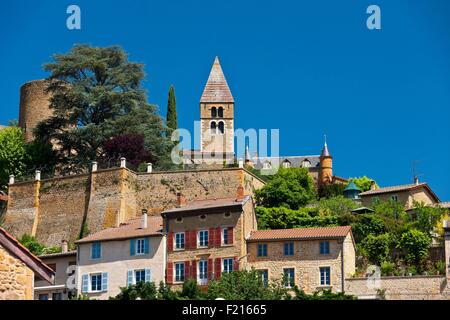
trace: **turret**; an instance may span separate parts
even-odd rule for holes
[[[319,186],[321,186],[332,183],[333,179],[332,161],[332,157],[328,149],[327,142],[325,141],[320,157],[320,163],[319,182]]]
[[[254,167],[254,163],[251,157],[249,150],[248,145],[246,146],[245,155],[245,165],[250,167],[252,168]]]

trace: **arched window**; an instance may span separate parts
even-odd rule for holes
[[[218,130],[219,134],[224,134],[224,122],[220,121],[218,124]]]
[[[212,107],[211,110],[211,117],[213,118],[217,117],[217,109],[216,107]]]
[[[218,117],[223,118],[223,107],[219,107],[218,110]]]
[[[289,168],[291,167],[291,163],[290,161],[286,159],[286,160],[283,161],[283,165],[282,163],[283,168]]]
[[[217,127],[216,122],[212,121],[210,125],[210,130],[212,135],[216,134],[217,132]]]
[[[307,159],[306,159],[302,161],[302,166],[303,168],[307,168],[311,167],[311,162]]]

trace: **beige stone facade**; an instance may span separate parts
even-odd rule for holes
[[[29,300],[33,299],[33,295],[34,273],[27,265],[0,245],[0,300]]]
[[[284,270],[290,268],[294,269],[294,284],[307,293],[311,293],[323,289],[331,289],[336,292],[343,291],[343,276],[347,277],[355,273],[355,250],[352,237],[350,232],[344,239],[302,240],[290,239],[271,241],[252,241],[248,242],[248,260],[247,269],[254,268],[257,270],[267,271],[269,281],[282,281],[284,276]],[[321,268],[329,268],[329,282],[321,280]],[[258,256],[258,245],[267,245],[267,256]],[[284,246],[289,243],[293,244],[293,255],[285,256]],[[322,242],[328,242],[329,246],[329,254],[321,254],[320,247]],[[322,269],[322,278],[326,271]]]

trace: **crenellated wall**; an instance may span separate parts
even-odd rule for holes
[[[4,216],[4,227],[16,237],[20,237],[25,233],[33,235],[46,246],[59,245],[63,239],[72,242],[78,238],[82,232],[96,232],[138,216],[144,207],[151,214],[156,215],[165,209],[176,206],[176,192],[182,192],[188,201],[206,199],[235,197],[238,185],[243,184],[246,194],[253,195],[255,189],[261,188],[265,183],[244,169],[236,168],[187,171],[136,173],[124,168],[116,168],[85,174],[56,178],[45,180],[16,183],[9,186],[9,199],[7,212]]]

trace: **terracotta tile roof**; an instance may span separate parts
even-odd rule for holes
[[[77,251],[75,250],[71,251],[69,251],[64,253],[62,252],[55,253],[49,254],[45,254],[38,256],[41,259],[46,259],[60,257],[71,256],[75,256],[77,253]]]
[[[345,238],[351,230],[351,226],[340,226],[338,227],[307,228],[285,229],[264,230],[252,231],[248,241],[273,240],[295,239],[302,240],[324,239]]]
[[[233,97],[229,88],[221,67],[218,57],[216,57],[214,62],[208,79],[202,95],[200,101],[202,103],[214,102],[233,103],[234,101]]]
[[[360,193],[360,196],[376,195],[378,194],[389,193],[405,191],[408,191],[421,188],[425,188],[432,196],[436,201],[436,202],[440,202],[439,198],[437,196],[431,189],[428,185],[427,183],[421,183],[417,184],[410,184],[394,186],[385,187],[373,190],[370,190]]]
[[[36,276],[50,283],[50,284],[54,284],[55,276],[55,272],[40,259],[32,253],[15,238],[4,229],[0,226],[0,245],[24,263],[31,269],[32,269]]]
[[[237,207],[237,206],[241,207],[251,197],[247,196],[243,198],[245,199],[239,201],[235,198],[223,198],[217,199],[199,200],[188,202],[185,206],[172,208],[172,209],[165,210],[162,214],[168,214],[182,212],[191,211],[204,210],[218,208]]]
[[[77,243],[84,243],[98,241],[107,241],[118,240],[141,237],[146,236],[153,236],[162,235],[162,231],[163,223],[162,217],[158,216],[148,216],[148,224],[146,229],[141,229],[141,218],[134,219],[130,220],[126,223],[116,227],[105,229],[81,239],[75,242]]]

